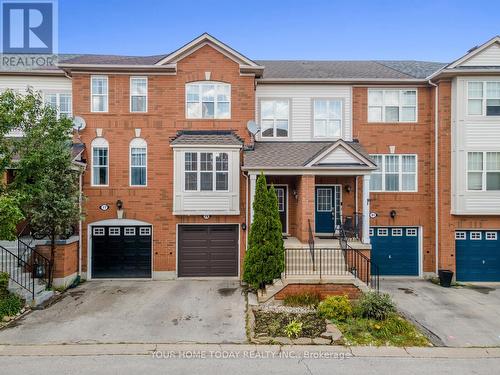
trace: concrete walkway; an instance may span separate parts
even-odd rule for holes
[[[209,343],[242,343],[246,341],[245,322],[246,302],[238,281],[217,280],[197,281],[192,280],[158,281],[135,281],[116,280],[112,281],[92,281],[66,293],[63,299],[44,310],[34,311],[0,332],[0,344],[100,343],[169,343],[186,342]]]
[[[392,279],[386,278],[381,280],[381,290],[390,293],[401,311],[413,319],[420,325],[435,335],[437,343],[447,346],[456,347],[500,346],[500,284],[477,284],[454,288],[444,288],[424,280],[410,279]]]

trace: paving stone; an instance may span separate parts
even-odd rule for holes
[[[292,340],[287,337],[275,337],[273,340],[273,341],[283,345],[290,345],[292,344]]]
[[[293,344],[298,345],[310,345],[312,343],[312,339],[311,338],[301,337],[292,340]]]
[[[326,338],[318,337],[313,339],[313,343],[317,345],[329,345],[331,343],[331,339],[330,338]]]

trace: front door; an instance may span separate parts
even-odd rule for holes
[[[275,186],[276,195],[277,195],[278,204],[278,208],[280,219],[282,226],[282,233],[287,233],[287,187],[285,186]]]
[[[341,222],[341,185],[334,185],[332,186],[316,186],[315,197],[315,232],[319,234],[334,234]]]

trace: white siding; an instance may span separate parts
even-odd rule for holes
[[[27,87],[31,87],[35,90],[45,92],[67,92],[71,93],[72,88],[70,79],[65,77],[57,76],[59,77],[33,76],[18,76],[2,75],[0,78],[0,91],[3,91],[7,89],[12,89],[21,93],[26,91]]]
[[[352,140],[352,124],[351,105],[352,107],[351,95],[352,91],[350,86],[341,85],[285,84],[258,84],[256,91],[256,121],[260,124],[260,100],[264,98],[271,98],[278,99],[285,98],[290,100],[291,110],[291,118],[289,122],[290,133],[288,138],[275,139],[271,138],[265,138],[265,140],[309,141],[312,140],[328,140],[324,138],[313,138],[313,113],[312,111],[313,99],[318,98],[337,98],[343,100],[343,121],[342,138],[348,141]],[[256,139],[261,140],[260,132]]]
[[[355,158],[341,146],[338,146],[330,153],[320,160],[318,164],[358,164],[361,162]]]
[[[500,117],[494,116],[467,116],[467,82],[472,81],[485,81],[500,80],[500,77],[459,77],[454,79],[452,85],[452,148],[451,152],[452,162],[452,214],[496,214],[500,213],[500,191],[467,191],[467,153],[473,151],[500,151]]]
[[[240,162],[240,149],[193,148],[191,149],[181,148],[174,148],[174,176],[173,180],[174,186],[174,190],[173,215],[239,215],[240,174],[239,172]],[[184,178],[183,174],[184,170],[184,151],[215,152],[227,152],[229,155],[229,176],[228,185],[229,191],[225,192],[216,191],[212,192],[188,192],[184,191]]]
[[[461,66],[500,66],[500,46],[497,42],[486,49],[471,58],[459,65]]]

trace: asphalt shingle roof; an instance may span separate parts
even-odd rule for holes
[[[287,167],[285,168],[295,167],[300,168],[306,165],[317,156],[336,142],[255,142],[253,150],[248,150],[244,152],[244,167],[252,168],[265,167]],[[365,158],[370,159],[369,155],[358,142],[344,142],[353,148]]]
[[[92,64],[115,65],[153,65],[167,56],[167,54],[148,56],[132,56],[110,55],[87,54],[85,55],[78,55],[72,58],[65,59],[59,62],[70,64]]]
[[[226,145],[243,146],[243,141],[232,131],[193,131],[186,130],[182,131],[179,131],[175,137],[171,141],[171,145]]]

